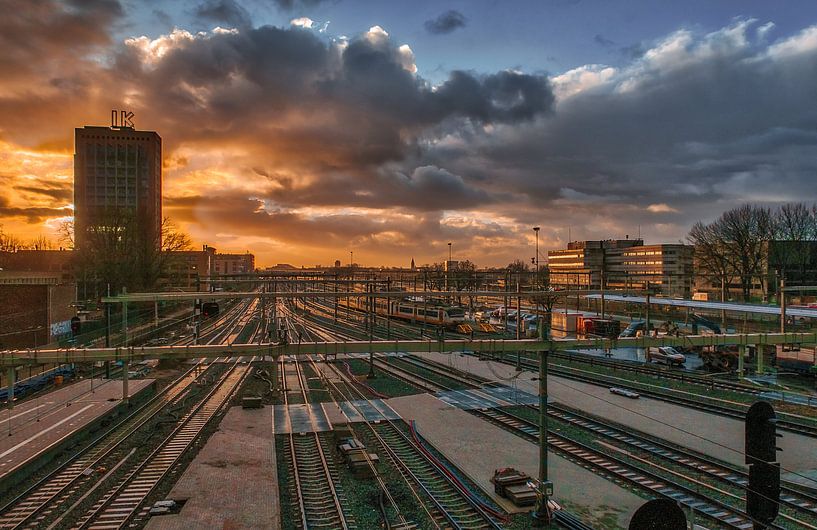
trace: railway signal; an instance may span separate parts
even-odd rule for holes
[[[70,319],[70,327],[73,338],[79,335],[81,330],[81,321],[79,317],[75,316]]]
[[[772,406],[767,402],[760,401],[753,404],[748,411],[746,416],[745,449],[746,462],[749,466],[749,480],[746,493],[746,512],[755,520],[755,529],[765,529],[778,515],[780,491],[780,466],[775,454],[781,449],[776,446],[777,438],[783,436],[776,432],[776,415]]]

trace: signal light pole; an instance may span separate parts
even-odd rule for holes
[[[780,466],[775,453],[780,450],[776,445],[776,438],[783,436],[776,432],[776,415],[773,408],[768,402],[761,401],[753,404],[748,411],[746,417],[745,446],[745,456],[749,469],[749,480],[746,490],[746,511],[753,520],[755,530],[766,529],[777,517],[779,510],[780,484]]]

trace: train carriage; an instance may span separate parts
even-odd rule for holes
[[[355,308],[363,310],[373,308],[376,314],[418,323],[423,323],[450,328],[455,328],[465,321],[465,310],[459,307],[430,304],[425,304],[420,301],[407,299],[390,302],[382,298],[368,298],[362,295],[351,299],[350,305]],[[342,301],[340,305],[345,305],[346,301]]]

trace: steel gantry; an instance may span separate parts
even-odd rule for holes
[[[668,346],[681,347],[781,345],[785,344],[810,345],[817,344],[817,333],[753,333],[744,334],[672,336],[647,337],[568,339],[519,339],[513,340],[491,339],[400,340],[356,341],[282,343],[271,342],[250,344],[111,347],[105,348],[47,349],[10,350],[0,351],[0,368],[51,363],[69,363],[124,360],[128,362],[152,359],[176,359],[229,357],[253,355],[265,355],[269,356],[319,354],[323,355],[380,353],[385,352],[429,352],[452,353],[458,352],[495,353],[526,351],[533,352],[596,349],[600,350],[624,347],[639,348]]]

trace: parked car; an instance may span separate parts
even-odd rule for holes
[[[650,348],[647,353],[647,361],[652,362],[652,361],[665,363],[669,365],[675,365],[679,366],[684,364],[686,360],[686,356],[674,348],[666,346],[655,349]]]

